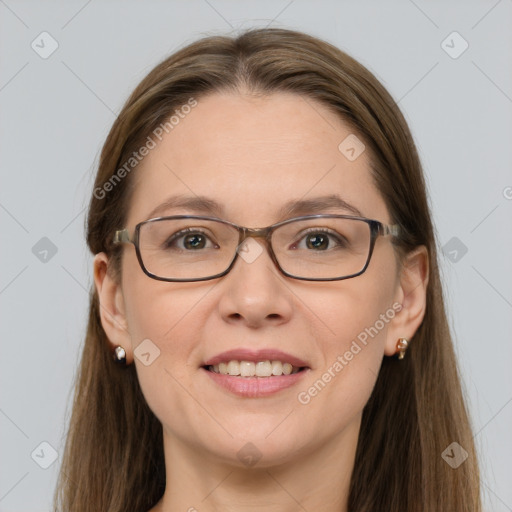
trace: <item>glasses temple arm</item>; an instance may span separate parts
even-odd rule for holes
[[[401,233],[401,229],[399,225],[395,224],[396,225],[382,225],[381,231],[382,235],[391,235],[395,237],[399,237]]]
[[[122,229],[124,230],[117,230],[114,235],[113,242],[114,244],[123,243],[127,243],[131,242],[127,229]]]

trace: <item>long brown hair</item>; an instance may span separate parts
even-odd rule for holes
[[[279,91],[293,92],[308,100],[315,100],[331,109],[349,124],[370,150],[373,178],[386,203],[392,222],[400,225],[405,233],[399,242],[399,254],[405,254],[419,245],[425,245],[429,255],[429,276],[426,313],[403,362],[385,356],[373,392],[364,409],[348,500],[349,511],[424,512],[481,511],[478,463],[446,315],[438,265],[436,243],[421,165],[408,126],[392,97],[366,68],[337,48],[314,37],[299,32],[282,29],[253,29],[235,37],[210,36],[187,46],[157,65],[134,90],[114,123],[102,151],[87,221],[87,242],[93,254],[106,251],[118,271],[121,257],[112,243],[114,231],[124,225],[135,170],[115,182],[111,178],[159,125],[164,124],[178,107],[217,91],[244,91],[264,95]],[[76,384],[72,412],[55,498],[55,510],[79,512],[92,511],[146,511],[156,504],[165,490],[165,471],[161,424],[148,407],[140,389],[134,365],[121,369],[112,362],[110,345],[100,322],[98,296],[92,289],[88,327]],[[444,450],[455,441],[470,455],[458,468],[454,469],[441,457]]]

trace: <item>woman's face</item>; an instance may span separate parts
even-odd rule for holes
[[[238,258],[232,270],[223,277],[209,281],[181,283],[153,280],[141,271],[133,245],[123,247],[122,277],[117,294],[119,313],[126,321],[128,336],[123,343],[136,368],[142,390],[150,407],[163,425],[165,442],[196,451],[203,457],[243,465],[252,457],[261,466],[286,462],[302,454],[312,453],[344,437],[357,439],[361,414],[374,386],[383,356],[394,354],[398,333],[393,327],[398,315],[396,305],[401,299],[396,257],[389,239],[378,237],[370,265],[362,275],[346,280],[326,282],[299,281],[280,274],[260,238],[247,245],[254,258]],[[246,227],[264,227],[285,219],[278,213],[287,202],[318,200],[336,194],[364,216],[387,224],[391,221],[383,199],[371,180],[368,150],[354,159],[351,150],[340,144],[353,132],[321,104],[297,95],[281,93],[262,98],[218,92],[202,99],[146,156],[131,176],[136,184],[125,226],[131,235],[136,224],[152,217],[183,214],[216,216]],[[228,389],[204,367],[206,362],[226,351],[241,352],[220,357],[226,363],[230,360],[302,360],[307,369],[288,377],[265,377],[267,383],[276,378],[291,385],[257,395],[252,384],[243,392],[242,376],[222,378],[234,382],[235,389]],[[173,196],[195,199],[207,198],[218,203],[222,212],[163,206]],[[355,214],[340,206],[298,210],[292,217],[314,213]],[[145,339],[144,356],[132,351]],[[261,351],[280,351],[284,354],[257,354]]]

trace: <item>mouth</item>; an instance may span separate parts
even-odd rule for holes
[[[311,369],[308,363],[290,354],[274,349],[265,349],[256,351],[248,349],[234,349],[218,355],[204,362],[200,369],[217,385],[232,394],[246,398],[255,398],[268,396],[298,384]]]

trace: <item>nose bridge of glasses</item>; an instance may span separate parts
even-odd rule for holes
[[[238,248],[242,247],[248,238],[258,238],[262,239],[271,259],[275,261],[275,255],[274,257],[271,241],[271,234],[273,230],[272,227],[258,228],[253,228],[239,227],[239,235]]]
[[[243,243],[247,238],[261,238],[267,240],[269,239],[269,235],[271,231],[271,227],[261,228],[244,228],[246,227],[240,229],[240,235],[239,244]]]

